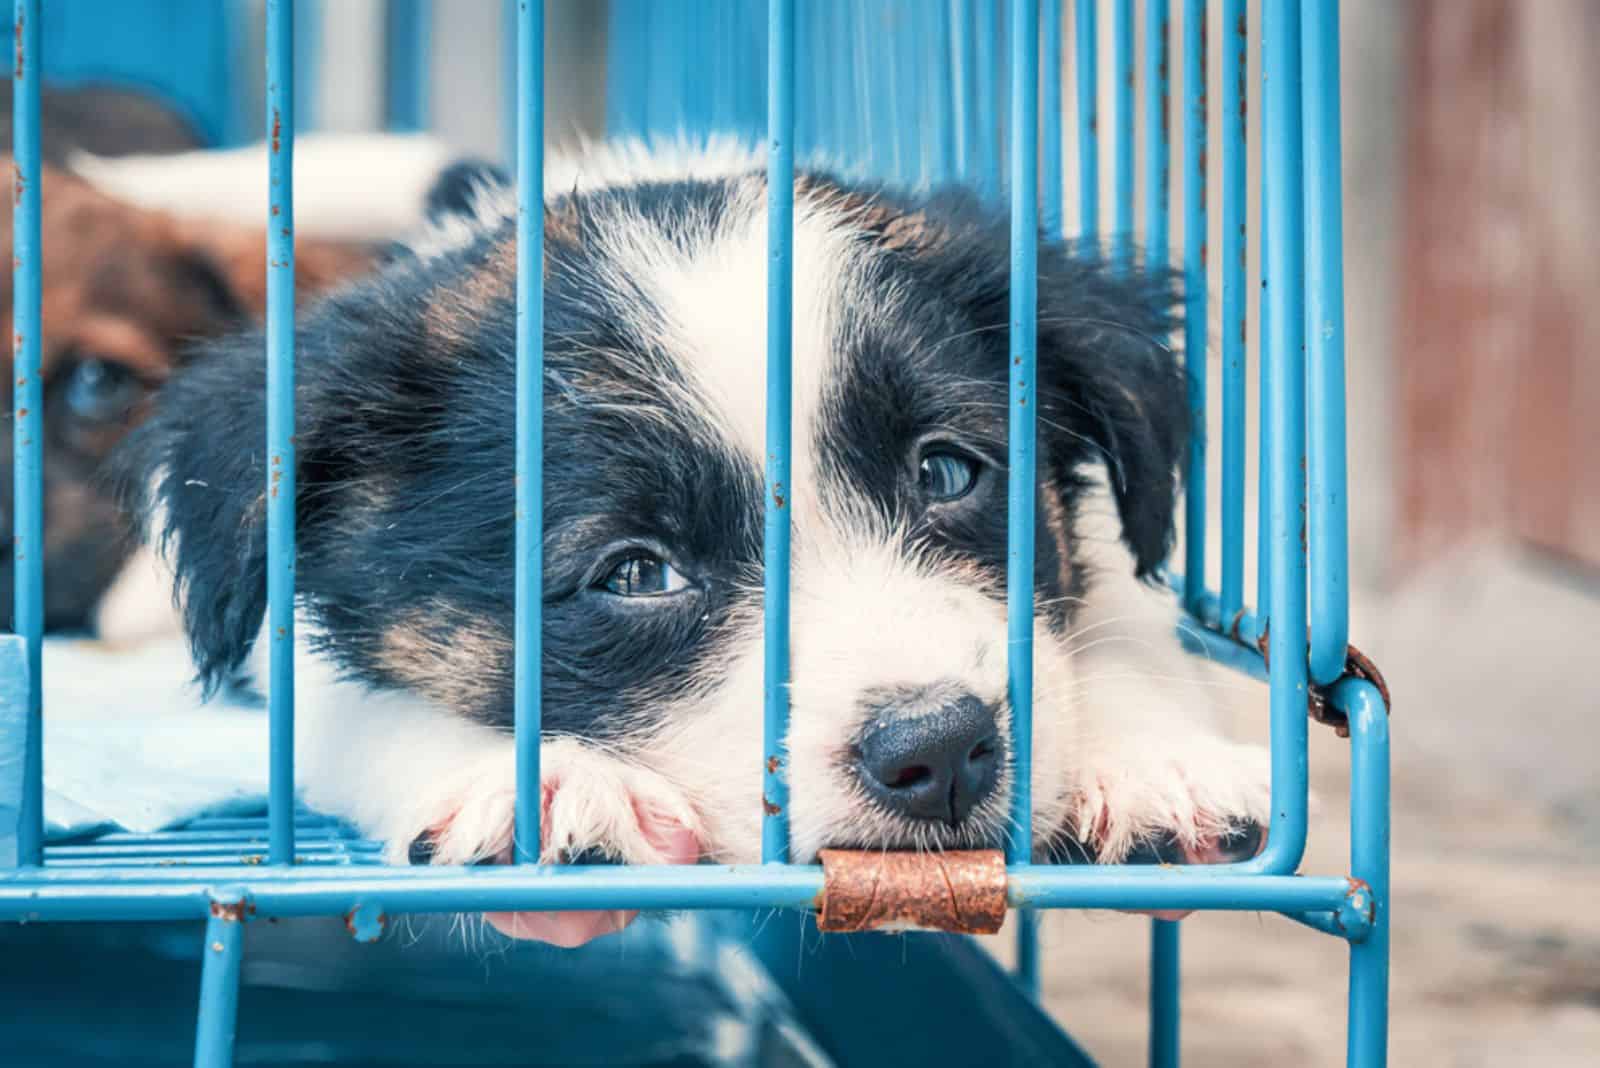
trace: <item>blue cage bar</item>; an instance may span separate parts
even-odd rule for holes
[[[578,909],[813,909],[824,886],[820,867],[790,864],[783,751],[788,709],[789,511],[808,488],[789,482],[794,168],[817,151],[907,185],[965,181],[998,204],[1009,197],[1012,247],[1008,611],[1015,764],[1008,900],[1019,912],[1019,981],[1036,991],[1041,960],[1033,910],[1055,908],[1272,910],[1350,943],[1348,1062],[1385,1063],[1388,977],[1388,720],[1380,689],[1344,673],[1348,626],[1337,4],[1331,0],[1265,0],[1261,26],[1262,260],[1259,611],[1245,605],[1245,443],[1248,31],[1244,0],[1183,0],[1178,48],[1172,48],[1170,0],[1146,0],[1139,34],[1132,0],[1109,3],[1110,131],[1101,131],[1100,4],[1057,0],[957,0],[930,6],[886,0],[718,0],[709,4],[612,2],[610,129],[647,135],[724,128],[767,138],[769,226],[764,740],[762,864],[618,869],[539,864],[539,778],[542,501],[544,0],[512,0],[507,9],[515,87],[508,112],[518,183],[516,586],[517,835],[514,866],[387,868],[378,849],[295,807],[293,754],[294,428],[293,152],[296,124],[295,2],[268,0],[266,45],[271,234],[267,268],[270,799],[266,820],[207,820],[185,829],[51,846],[44,843],[40,655],[43,628],[39,154],[40,0],[15,0],[14,367],[16,626],[0,664],[15,662],[20,709],[0,709],[26,732],[15,829],[15,864],[0,870],[0,919],[39,921],[206,920],[195,1063],[230,1063],[246,919],[346,914],[349,918],[420,913]],[[1220,253],[1220,582],[1206,583],[1205,434],[1192,445],[1181,594],[1189,616],[1183,637],[1198,652],[1267,682],[1270,690],[1273,816],[1264,853],[1249,862],[1211,867],[1051,866],[1031,858],[1032,590],[1038,241],[1100,240],[1100,143],[1111,137],[1110,249],[1124,262],[1168,263],[1172,138],[1180,137],[1188,401],[1202,430],[1209,403],[1208,145],[1219,143]],[[1348,875],[1296,875],[1307,835],[1307,701],[1314,688],[1348,721],[1352,752],[1351,855]],[[427,0],[390,5],[386,111],[396,129],[426,126]],[[1151,941],[1151,1063],[1178,1061],[1179,927],[1156,920]],[[1062,158],[1069,113],[1077,152],[1076,226]],[[1220,61],[1218,128],[1206,112],[1208,61]],[[1135,222],[1135,162],[1144,165],[1144,229]],[[1135,144],[1135,101],[1143,100],[1142,148]],[[692,63],[712,56],[705,79]]]

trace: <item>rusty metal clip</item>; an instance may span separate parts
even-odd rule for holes
[[[1001,930],[1007,908],[1007,881],[1004,855],[998,850],[925,853],[842,850],[825,849],[819,853],[825,876],[818,919],[820,930],[834,932],[929,930],[990,935]]]
[[[1392,715],[1391,693],[1382,674],[1373,661],[1353,645],[1347,645],[1345,666],[1340,678],[1325,686],[1308,682],[1308,714],[1313,721],[1333,728],[1340,738],[1349,738],[1348,719],[1330,702],[1328,694],[1332,687],[1345,678],[1356,678],[1370,683],[1378,689],[1387,712]],[[1269,638],[1270,627],[1270,622],[1263,627],[1255,645],[1270,670]]]

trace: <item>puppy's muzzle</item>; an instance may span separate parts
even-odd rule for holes
[[[996,788],[1004,753],[994,708],[973,695],[943,693],[930,702],[926,693],[875,704],[857,747],[857,773],[870,799],[883,810],[903,818],[959,826]]]

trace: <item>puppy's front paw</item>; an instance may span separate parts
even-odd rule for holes
[[[1182,733],[1169,737],[1150,735],[1120,741],[1097,755],[1087,767],[1072,806],[1072,824],[1076,839],[1100,864],[1152,860],[1174,863],[1211,864],[1247,859],[1259,851],[1270,816],[1270,758],[1266,748],[1236,743],[1206,733]]]
[[[596,860],[625,864],[692,864],[700,855],[700,820],[679,790],[655,773],[563,738],[541,747],[541,860],[548,864]],[[391,840],[391,859],[400,862],[442,864],[508,863],[511,859],[515,822],[515,753],[508,747],[458,774],[431,794],[412,822],[413,831]],[[504,934],[572,947],[624,927],[637,913],[609,911],[554,913],[487,913],[485,919]]]

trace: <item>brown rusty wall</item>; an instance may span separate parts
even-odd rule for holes
[[[1597,5],[1578,0],[1528,4],[1512,0],[1416,0],[1409,35],[1407,178],[1403,198],[1397,374],[1397,547],[1402,567],[1413,566],[1466,539],[1512,537],[1600,566],[1600,477],[1594,458],[1600,443],[1600,269],[1595,164],[1600,162],[1600,115],[1580,103],[1597,78]]]

